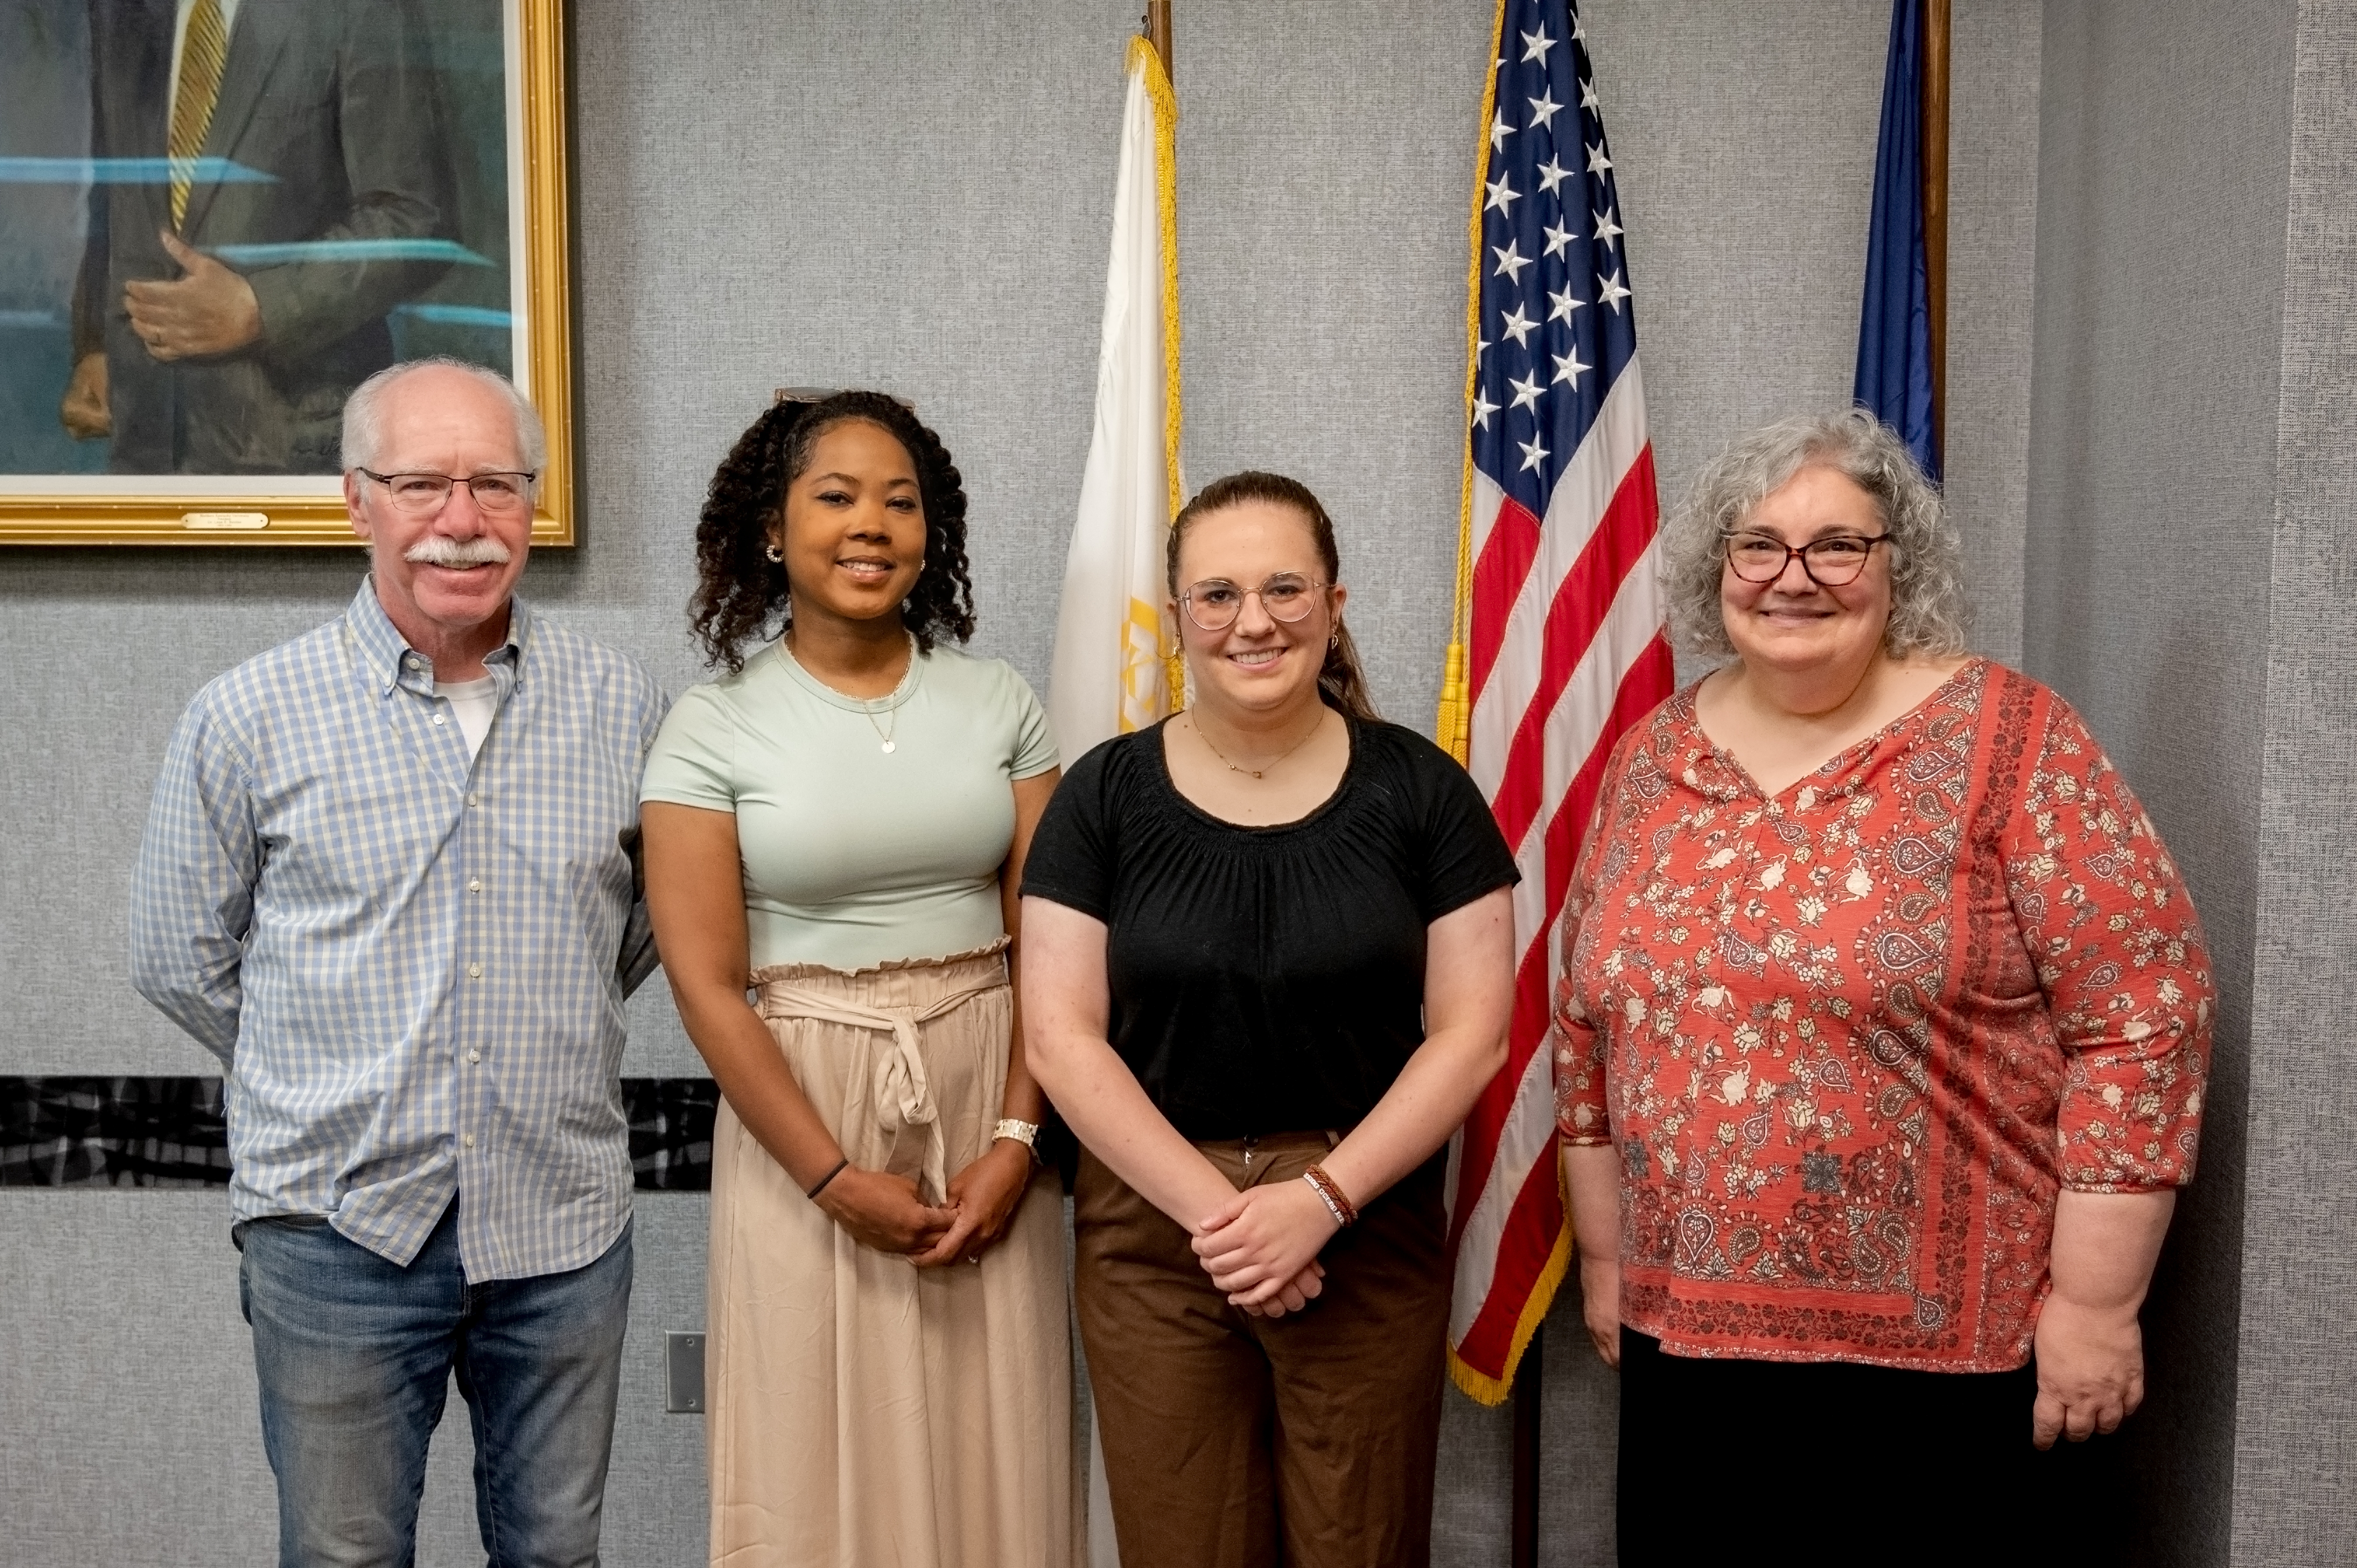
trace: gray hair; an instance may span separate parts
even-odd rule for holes
[[[381,404],[386,392],[405,375],[431,367],[457,371],[497,391],[506,399],[513,416],[513,431],[522,463],[537,477],[544,474],[548,457],[544,425],[535,408],[506,377],[484,367],[444,355],[401,362],[373,373],[355,389],[345,403],[342,418],[340,460],[342,471],[377,467],[383,437]]]
[[[1733,654],[1719,603],[1726,539],[1740,529],[1760,504],[1807,466],[1827,467],[1851,479],[1872,499],[1890,543],[1891,606],[1884,643],[1894,656],[1963,653],[1968,619],[1959,542],[1944,520],[1941,497],[1898,435],[1861,406],[1836,413],[1791,417],[1740,436],[1705,467],[1661,535],[1660,560],[1674,638],[1684,650],[1703,657]]]

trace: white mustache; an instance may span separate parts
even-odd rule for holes
[[[404,552],[404,561],[450,568],[507,564],[511,558],[510,549],[493,538],[480,537],[464,542],[430,534]]]

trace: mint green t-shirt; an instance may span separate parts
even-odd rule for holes
[[[739,673],[690,689],[672,709],[646,767],[640,799],[735,813],[742,864],[752,967],[809,961],[851,970],[897,959],[940,957],[985,946],[1004,933],[997,879],[1016,826],[1011,781],[1047,773],[1059,761],[1045,712],[1025,681],[1009,665],[942,648],[911,660],[908,675],[889,696],[864,701],[828,689],[773,644],[750,659]]]

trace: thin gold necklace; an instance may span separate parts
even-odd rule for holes
[[[890,755],[897,750],[893,736],[897,728],[898,703],[892,703],[887,710],[891,718],[890,727],[878,724],[873,708],[867,705],[872,699],[852,698],[861,704],[860,710],[879,739],[881,752]],[[916,640],[912,633],[908,633],[909,666],[893,690],[884,700],[888,703],[899,692],[915,668],[917,654]],[[803,666],[791,650],[791,633],[790,628],[779,643],[780,651],[792,663],[814,680],[819,679]],[[837,693],[848,697],[850,693]]]
[[[1319,725],[1312,726],[1308,734],[1299,742],[1257,769],[1244,768],[1228,759],[1210,739],[1191,713],[1188,716],[1190,727],[1217,758],[1232,771],[1259,779],[1308,743],[1322,726],[1322,713]]]

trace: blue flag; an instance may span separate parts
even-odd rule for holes
[[[1921,192],[1921,103],[1922,50],[1919,0],[1894,0],[1887,62],[1854,392],[1855,400],[1900,434],[1915,457],[1936,483],[1943,471],[1933,433],[1929,294]]]

